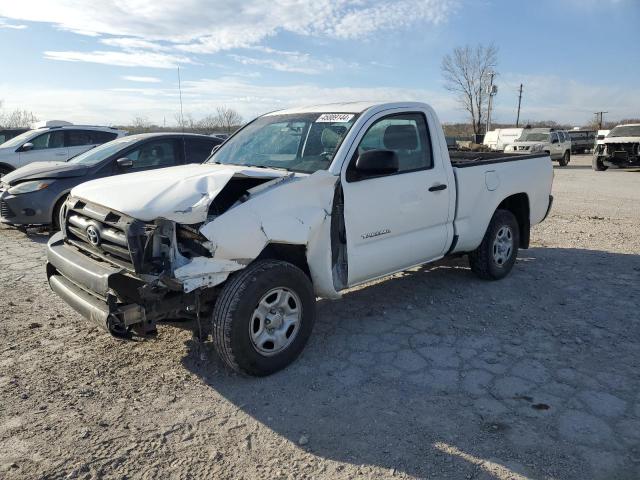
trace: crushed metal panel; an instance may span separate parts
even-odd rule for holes
[[[233,176],[241,176],[257,178],[278,178],[288,176],[289,172],[278,170],[214,164],[201,164],[199,165],[186,165],[120,175],[87,182],[76,187],[72,191],[74,196],[81,198],[90,198],[93,203],[108,205],[111,209],[143,221],[151,221],[162,218],[184,224],[196,224],[206,220],[209,206]]]
[[[337,177],[326,171],[318,171],[311,175],[293,179],[287,182],[275,182],[276,188],[260,188],[257,194],[251,196],[248,200],[201,227],[200,232],[211,242],[215,260],[255,259],[269,243],[283,243],[305,245],[307,249],[307,261],[317,294],[334,299],[338,294],[333,287],[331,255],[326,245],[330,245],[330,214]]]

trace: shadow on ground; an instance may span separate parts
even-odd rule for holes
[[[640,347],[640,329],[636,315],[640,292],[629,287],[640,284],[640,256],[574,249],[533,248],[522,252],[511,276],[500,282],[477,281],[461,258],[402,274],[364,289],[350,291],[339,302],[320,301],[318,320],[309,344],[299,359],[287,369],[268,378],[245,378],[227,373],[211,347],[206,347],[208,361],[201,362],[197,345],[184,360],[183,365],[249,415],[293,443],[307,436],[306,449],[317,456],[358,465],[372,465],[421,477],[480,478],[607,478],[628,479],[640,477],[640,394]]]

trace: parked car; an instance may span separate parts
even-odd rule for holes
[[[521,136],[524,129],[522,128],[503,128],[493,130],[486,133],[483,140],[483,144],[493,151],[504,151],[505,146],[512,143]]]
[[[224,143],[205,164],[176,167],[91,181],[74,188],[61,213],[62,229],[47,244],[47,273],[51,289],[84,316],[116,335],[150,332],[159,319],[186,315],[192,317],[201,338],[211,333],[221,358],[230,368],[250,375],[267,375],[287,366],[303,349],[314,325],[316,297],[338,298],[345,289],[452,254],[468,254],[471,270],[483,279],[503,279],[514,266],[519,248],[528,248],[531,226],[543,220],[551,209],[552,165],[546,152],[525,156],[496,153],[448,152],[443,129],[433,109],[423,103],[384,103],[350,103],[292,109],[266,114],[247,124]]]
[[[210,154],[213,148],[223,142],[218,139],[203,135],[187,134],[157,133],[127,136],[111,141],[79,155],[66,162],[37,162],[18,169],[4,176],[0,181],[0,222],[17,226],[38,225],[50,225],[58,229],[59,211],[70,190],[74,187],[89,180],[132,172],[145,171],[189,163],[202,163]]]
[[[59,161],[65,161],[96,146],[125,135],[127,132],[110,127],[75,125],[68,124],[55,126],[47,126],[30,130],[7,141],[0,145],[0,177],[16,169],[34,162]]]
[[[559,130],[555,130],[548,128],[528,128],[523,130],[522,135],[511,144],[505,146],[505,153],[509,153],[526,154],[544,152],[548,154],[553,161],[558,161],[559,165],[564,167],[570,162],[571,148],[571,140],[566,132]]]
[[[11,128],[7,129],[0,129],[0,149],[3,143],[11,139],[28,131],[30,129],[20,128]]]
[[[569,136],[571,140],[571,153],[586,153],[593,149],[596,138],[596,131],[588,129],[574,129],[566,132]]]
[[[227,139],[231,135],[224,133],[214,133],[209,135],[212,137],[217,138],[223,141]]]
[[[595,171],[602,171],[606,170],[610,167],[627,168],[640,166],[640,124],[629,124],[615,126],[606,136],[600,145],[597,145],[593,155],[592,166]]]

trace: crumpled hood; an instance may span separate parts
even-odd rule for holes
[[[603,141],[604,144],[627,143],[640,143],[640,137],[635,136],[633,137],[606,137]]]
[[[71,195],[109,208],[142,221],[151,221],[158,218],[163,218],[186,224],[192,224],[205,221],[210,204],[233,176],[273,179],[292,175],[284,170],[229,165],[207,164],[195,164],[158,169],[108,177],[87,182],[76,187],[71,191]]]
[[[11,184],[17,181],[22,181],[39,179],[64,178],[77,177],[85,175],[88,169],[86,166],[64,162],[35,162],[17,169],[2,177],[3,182]]]

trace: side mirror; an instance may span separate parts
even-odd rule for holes
[[[26,152],[32,150],[34,147],[33,143],[30,142],[24,143],[20,149],[21,152]]]
[[[127,157],[123,157],[116,160],[117,167],[124,170],[133,167],[133,161]]]
[[[372,176],[396,173],[399,168],[398,156],[394,151],[388,150],[372,150],[361,153],[355,162],[355,170],[363,176]]]

